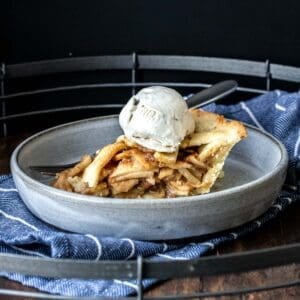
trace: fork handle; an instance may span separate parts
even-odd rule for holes
[[[204,89],[186,100],[186,102],[189,108],[191,108],[195,109],[216,101],[230,94],[236,90],[238,86],[238,83],[234,80],[227,80],[220,82],[211,86],[211,87]]]
[[[71,168],[77,164],[79,162],[75,162],[73,163],[66,164],[60,165],[51,165],[53,166],[47,165],[29,166],[30,169],[36,171],[40,172],[42,174],[53,176],[62,171],[66,169]]]

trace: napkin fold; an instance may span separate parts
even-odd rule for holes
[[[222,244],[230,242],[258,229],[271,220],[295,201],[300,201],[299,191],[300,171],[300,94],[280,91],[272,91],[250,100],[233,105],[222,105],[210,104],[203,109],[221,114],[229,118],[236,119],[258,127],[270,133],[283,142],[288,152],[289,158],[288,177],[283,189],[275,203],[262,215],[255,220],[231,230],[213,235],[206,239],[198,239],[177,241],[155,242],[133,240],[126,238],[105,238],[89,234],[76,234],[64,231],[45,223],[31,214],[22,201],[15,186],[11,175],[0,176],[0,252],[43,257],[98,260],[123,260],[134,259],[141,255],[146,258],[153,260],[185,260],[203,256]],[[0,275],[46,292],[72,296],[124,296],[136,293],[137,285],[135,281],[113,280],[91,280],[36,277],[0,271]],[[147,288],[153,284],[156,280],[143,280],[143,287]]]

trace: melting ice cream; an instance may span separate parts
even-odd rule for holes
[[[185,136],[194,132],[195,127],[194,120],[188,109],[186,102],[180,94],[174,90],[166,87],[156,86],[152,86],[141,90],[129,100],[122,110],[119,117],[119,121],[126,137],[140,145],[153,150],[161,152],[173,152],[177,150],[180,143],[185,137]]]

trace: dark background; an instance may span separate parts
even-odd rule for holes
[[[19,1],[1,0],[1,12],[4,23],[1,27],[1,60],[11,63],[35,60],[66,57],[70,55],[76,56],[129,53],[133,51],[141,53],[199,55],[264,60],[268,58],[273,62],[300,66],[300,24],[299,20],[300,6],[299,1],[252,1],[226,0],[194,1],[190,0],[180,1],[163,0],[139,1],[135,0],[129,1],[66,1],[39,1],[35,0]]]
[[[129,1],[61,1],[57,0],[47,1],[28,0],[24,1],[0,0],[0,61],[9,64],[46,59],[109,54],[129,54],[134,51],[140,54],[159,54],[212,56],[264,61],[268,59],[272,62],[300,67],[300,1],[245,1],[237,0],[177,1],[165,0],[139,1],[135,0]],[[92,91],[61,93],[12,99],[6,103],[7,113],[16,113],[24,111],[53,107],[101,103],[125,103],[130,96],[130,90],[108,90],[102,91]],[[130,73],[122,72],[118,74],[107,72],[99,72],[88,74],[73,74],[14,80],[6,83],[6,93],[78,83],[90,83],[102,81],[128,81]],[[137,75],[138,80],[165,80],[201,82],[211,83],[228,78],[228,74],[220,76],[209,74],[198,75],[187,73],[174,74],[166,73],[162,74],[154,73],[145,74],[141,73]],[[262,88],[265,84],[249,78],[242,78],[238,81],[244,85]],[[52,125],[53,117],[42,117],[46,127]],[[283,82],[278,88],[292,90],[296,87]],[[66,116],[61,120],[56,114],[56,122],[66,121]],[[181,89],[182,93],[195,92]],[[101,114],[112,113],[103,110]],[[72,119],[81,117],[75,114]]]

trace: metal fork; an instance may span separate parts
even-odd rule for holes
[[[230,94],[236,90],[238,86],[237,82],[233,80],[226,80],[213,85],[212,86],[201,91],[188,98],[186,102],[189,108],[198,108],[208,104],[216,101]],[[30,169],[36,171],[40,172],[42,174],[50,176],[54,176],[55,174],[73,166],[78,163],[78,161],[73,163],[58,165],[47,165],[29,166]]]
[[[58,173],[66,169],[74,167],[79,161],[78,161],[71,163],[67,164],[55,165],[45,165],[29,166],[29,169],[36,171],[44,175],[53,176],[54,176]]]

